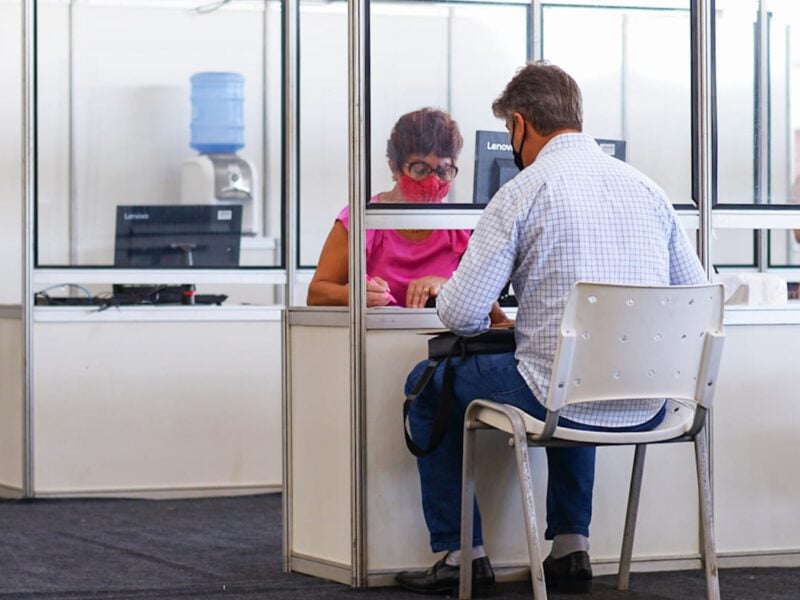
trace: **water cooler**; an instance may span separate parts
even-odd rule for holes
[[[229,72],[201,72],[191,76],[191,101],[192,109],[191,132],[191,147],[200,154],[182,162],[181,201],[188,204],[238,204],[242,206],[242,235],[256,236],[260,233],[261,217],[261,204],[256,171],[252,163],[238,155],[237,151],[244,147],[244,120],[243,115],[244,79],[241,74]]]

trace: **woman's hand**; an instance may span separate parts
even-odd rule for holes
[[[366,295],[367,307],[385,306],[392,302],[396,302],[390,291],[388,283],[380,277],[367,277],[366,284]]]
[[[424,308],[429,298],[436,297],[447,279],[439,276],[426,276],[411,281],[407,289],[406,306],[410,308]]]

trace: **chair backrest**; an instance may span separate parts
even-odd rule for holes
[[[552,372],[547,407],[551,410],[559,410],[566,404],[577,402],[647,398],[671,398],[696,402],[706,407],[711,405],[724,340],[723,327],[724,298],[722,285],[649,287],[578,282],[572,289],[563,314],[557,350]]]

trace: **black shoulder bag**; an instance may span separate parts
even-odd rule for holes
[[[428,363],[420,379],[404,400],[403,410],[404,433],[407,446],[411,453],[418,457],[424,457],[433,452],[440,443],[446,431],[453,405],[453,372],[451,361],[454,356],[463,358],[470,355],[514,352],[516,348],[513,328],[494,328],[472,337],[459,336],[451,332],[444,332],[431,337],[428,341]],[[430,437],[426,448],[422,448],[415,443],[411,437],[408,424],[408,414],[413,403],[432,378],[438,366],[444,360],[443,387],[442,397],[432,425]]]

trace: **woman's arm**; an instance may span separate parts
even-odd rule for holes
[[[349,238],[348,231],[341,222],[337,220],[331,230],[322,249],[318,265],[308,289],[307,300],[307,305],[336,306],[348,306],[349,298],[348,275]],[[379,277],[375,277],[372,281],[366,283],[367,301],[367,307],[384,306],[393,301],[388,293],[389,289],[385,281]]]
[[[336,220],[323,246],[317,268],[308,289],[307,304],[327,306],[348,305],[348,257],[349,253],[348,240],[348,231],[341,222]]]

